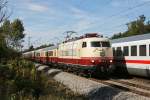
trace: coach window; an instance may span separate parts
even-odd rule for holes
[[[85,42],[82,43],[82,48],[83,48],[87,47],[87,43]]]
[[[137,56],[137,46],[131,46],[131,56]]]
[[[122,52],[121,47],[117,47],[116,54],[116,56],[122,56]]]
[[[49,56],[53,56],[53,51],[49,51],[48,54]]]
[[[47,57],[48,56],[48,52],[45,52],[45,56]]]
[[[149,57],[150,55],[150,44],[149,46]]]
[[[142,56],[146,56],[146,45],[140,45],[139,48],[139,55]]]
[[[124,46],[123,48],[123,52],[124,56],[129,56],[129,47],[128,46]]]

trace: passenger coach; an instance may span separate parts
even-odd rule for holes
[[[149,77],[150,77],[150,34],[143,34],[145,35],[140,35],[123,38],[117,39],[111,41],[112,43],[114,59],[115,65],[118,66],[117,69],[121,69],[128,72],[129,74],[142,76]]]

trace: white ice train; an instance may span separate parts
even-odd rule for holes
[[[150,34],[143,34],[145,35],[140,35],[128,37],[125,38],[115,39],[111,41],[112,43],[113,50],[114,56],[114,62],[116,66],[118,66],[117,68],[125,70],[130,74],[135,75],[147,77],[150,77]]]

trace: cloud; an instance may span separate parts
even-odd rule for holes
[[[121,4],[119,2],[115,1],[114,1],[110,4],[115,7],[119,7]]]
[[[27,9],[38,12],[43,12],[48,10],[48,7],[41,5],[32,3],[28,5],[30,7]]]
[[[75,20],[71,27],[71,29],[77,31],[77,32],[81,32],[93,27],[98,24],[95,23],[97,22],[95,21],[102,19],[100,17],[96,16],[95,15],[90,13],[90,12],[85,11],[85,10],[74,7],[70,7],[70,9],[72,13]],[[93,24],[94,23],[96,24]]]
[[[70,7],[70,10],[74,18],[78,19],[78,20],[82,19],[86,19],[92,17],[90,13],[84,10],[74,7]]]

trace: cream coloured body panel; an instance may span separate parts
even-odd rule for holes
[[[112,54],[112,49],[109,47],[91,47],[90,43],[92,42],[90,41],[109,41],[109,39],[105,38],[99,38],[95,37],[93,38],[86,38],[70,42],[65,43],[61,43],[59,46],[58,52],[58,56],[61,58],[73,58],[80,59],[82,57],[101,57],[100,54],[101,51],[105,51],[105,56],[103,57],[110,57],[114,56]],[[82,49],[82,44],[83,42],[87,42],[87,47],[83,48]],[[71,54],[68,54],[68,56],[61,54],[65,52],[65,51],[69,51],[70,52],[66,52]],[[75,52],[75,54],[72,53]],[[69,50],[73,50],[71,51]]]

